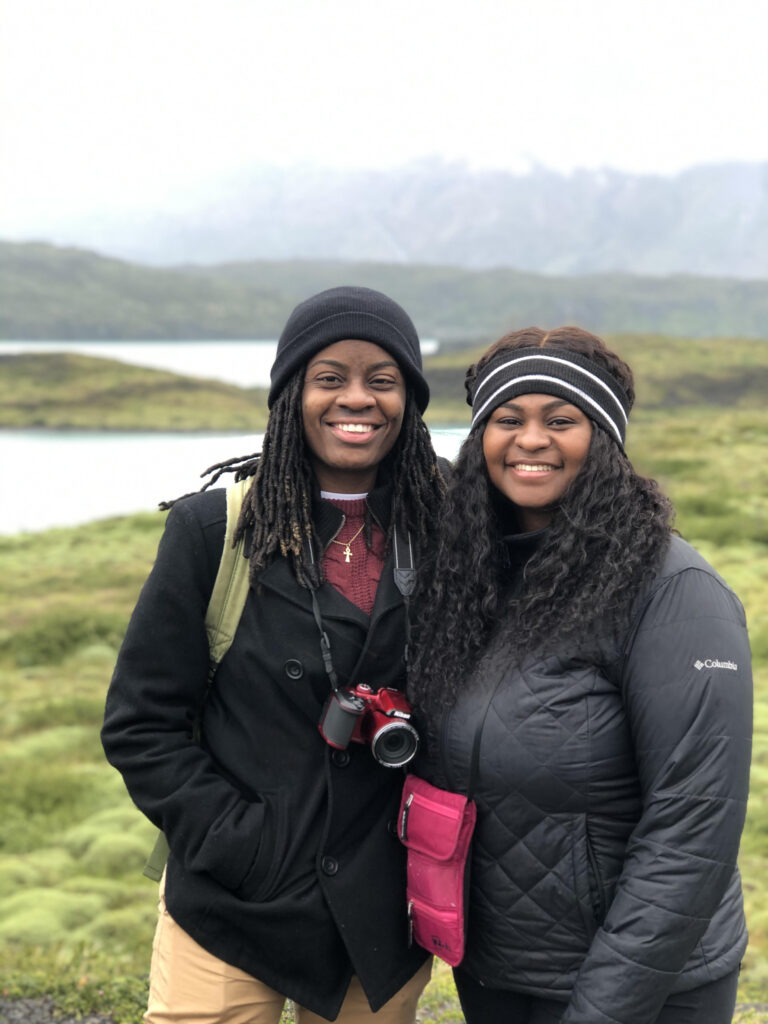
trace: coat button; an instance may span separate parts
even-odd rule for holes
[[[331,756],[334,765],[340,768],[346,767],[350,761],[350,753],[346,750],[342,750],[334,749]]]
[[[322,870],[326,875],[333,876],[338,872],[339,866],[338,862],[335,858],[325,855],[321,861],[321,866]]]
[[[288,659],[284,665],[284,670],[289,679],[296,680],[302,678],[304,671],[302,663],[296,659]]]

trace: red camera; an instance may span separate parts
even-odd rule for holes
[[[350,742],[369,744],[374,758],[385,767],[400,767],[410,762],[417,752],[419,741],[418,734],[410,721],[412,714],[408,701],[402,691],[385,687],[375,691],[366,684],[359,684],[352,689],[344,688],[333,691],[326,702],[318,726],[320,733],[328,744],[337,749],[345,749]]]

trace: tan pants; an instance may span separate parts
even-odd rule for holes
[[[241,970],[229,965],[203,949],[169,915],[161,892],[159,918],[153,945],[148,1009],[144,1017],[146,1024],[277,1024],[287,999]],[[353,977],[337,1019],[340,1024],[414,1024],[418,1000],[430,977],[432,961],[428,961],[406,985],[375,1014],[371,1010],[358,979]],[[296,1005],[294,1011],[297,1024],[319,1024],[327,1019]]]

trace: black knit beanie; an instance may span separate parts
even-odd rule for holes
[[[365,287],[343,286],[324,291],[303,301],[293,310],[279,338],[276,357],[271,370],[271,384],[267,404],[271,408],[280,392],[296,369],[305,364],[314,353],[340,340],[359,340],[371,342],[382,347],[396,359],[408,383],[412,387],[417,406],[422,413],[429,402],[429,388],[423,374],[419,339],[413,323],[407,313],[397,303],[380,292]]]

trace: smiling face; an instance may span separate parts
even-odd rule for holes
[[[406,393],[403,375],[395,359],[384,349],[372,343],[358,340],[342,340],[316,353],[307,364],[302,395],[302,411],[304,434],[313,468],[322,489],[338,493],[361,493],[369,491],[375,482],[378,465],[393,447],[400,433],[405,409]]]
[[[517,509],[520,526],[525,532],[539,529],[550,523],[552,511],[583,466],[589,447],[593,429],[591,421],[579,408],[551,395],[541,394],[527,394],[511,399],[493,411],[486,425],[483,440],[483,449],[488,473],[493,484]]]

